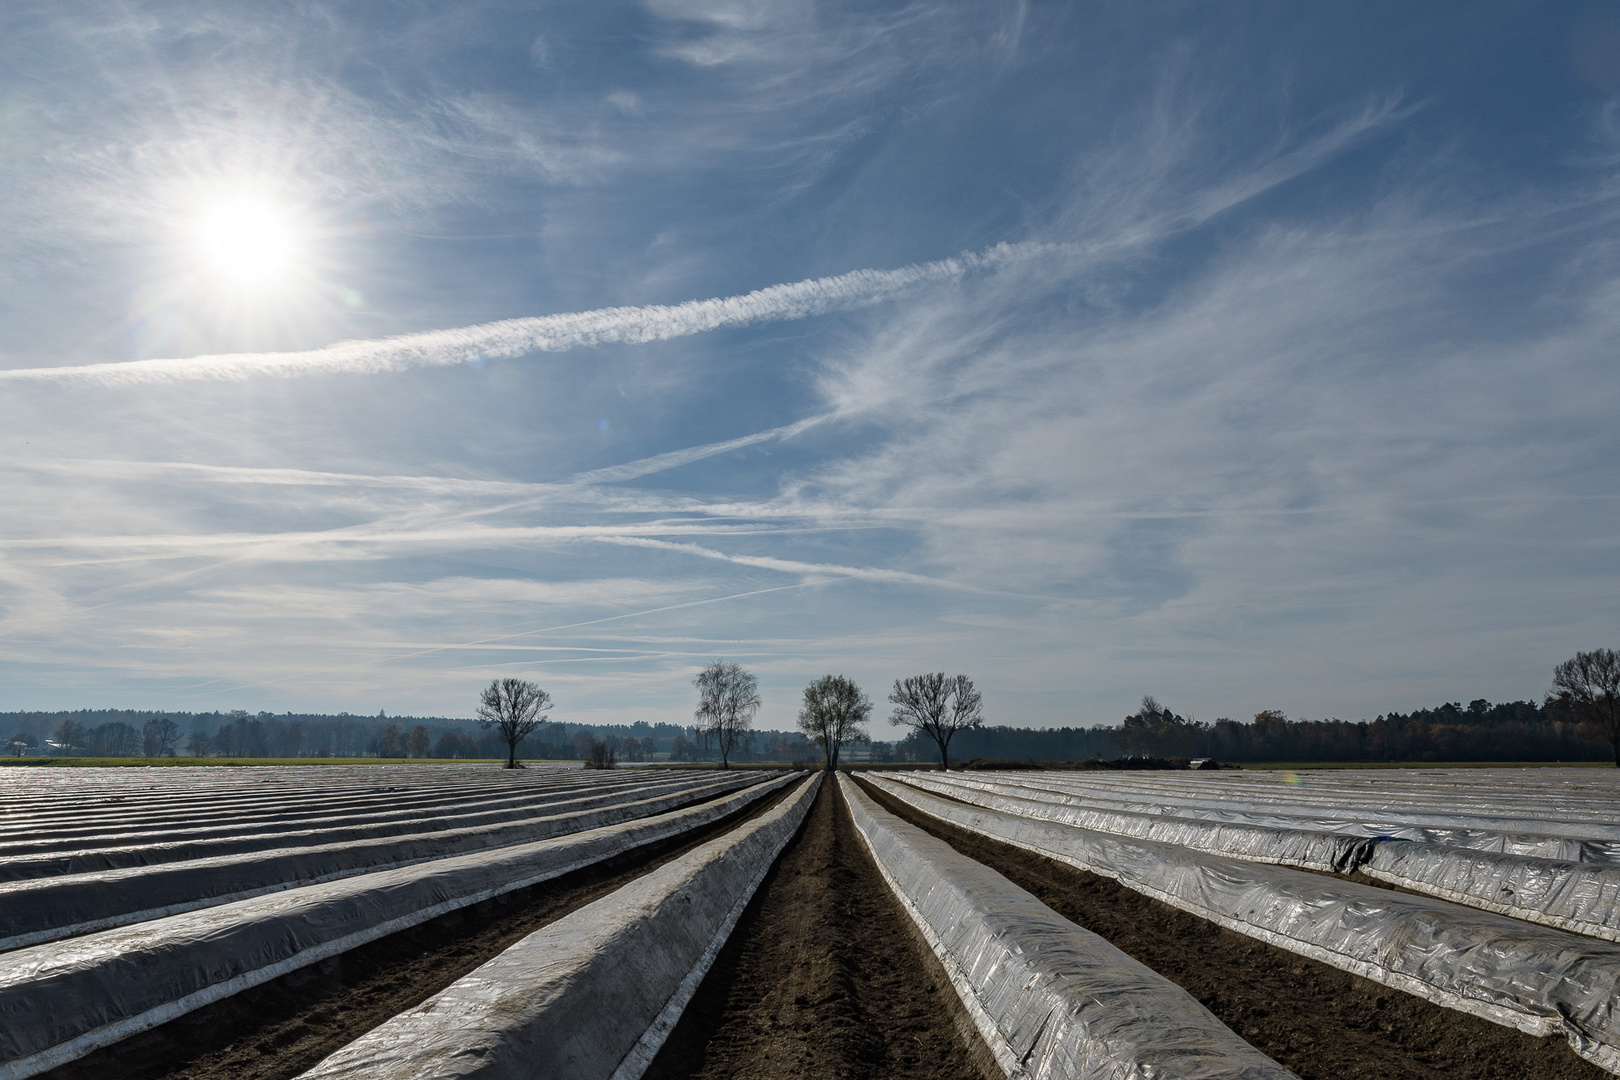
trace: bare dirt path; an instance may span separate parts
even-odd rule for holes
[[[801,831],[766,878],[679,1024],[648,1072],[646,1080],[769,1078],[773,1080],[1001,1080],[985,1048],[967,1024],[952,988],[884,883],[854,828],[835,785],[825,784]]]
[[[1231,931],[1137,893],[1111,880],[968,832],[920,814],[868,784],[862,788],[887,809],[950,843],[959,851],[992,867],[1063,915],[1182,986],[1245,1039],[1307,1080],[1614,1080],[1610,1074],[1578,1057],[1562,1038],[1540,1039],[1439,1006]]]
[[[391,1017],[427,999],[533,931],[605,895],[776,804],[795,788],[786,790],[694,832],[444,916],[218,1002],[42,1075],[45,1080],[288,1080]]]

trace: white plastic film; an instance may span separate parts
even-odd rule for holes
[[[566,1076],[572,1080],[634,1080],[645,1071],[718,953],[758,885],[802,821],[820,786],[820,774],[770,811],[526,937],[418,1007],[396,1016],[303,1074],[302,1080],[416,1080],[423,1077],[529,1078]]]
[[[403,836],[368,837],[365,829],[352,830],[360,834],[312,846],[284,847],[101,872],[68,875],[0,884],[0,950],[7,950],[272,892],[450,856],[540,840],[657,814],[760,781],[763,774],[745,773],[718,779],[711,772],[704,783],[693,783],[641,800],[635,787],[588,800],[571,799],[563,805],[592,807],[567,813],[536,812],[512,822],[473,825]],[[319,835],[345,834],[347,830],[325,829]],[[390,826],[390,834],[408,828]]]
[[[671,838],[729,815],[795,779],[793,773],[700,806],[533,843],[455,857],[284,891],[0,955],[0,1080],[30,1076],[242,990],[454,910],[579,869],[643,845]]]
[[[1456,847],[1438,841],[1349,835],[1216,820],[1136,813],[1087,805],[1087,796],[1043,791],[1037,782],[1003,782],[909,774],[901,777],[906,783],[976,805],[1031,818],[1054,821],[1096,831],[1153,840],[1254,861],[1298,866],[1326,872],[1348,873],[1359,869],[1380,880],[1455,902],[1612,941],[1620,941],[1620,866],[1606,861],[1570,861]]]
[[[1620,862],[1620,827],[1612,808],[1620,798],[1620,777],[1598,769],[1539,769],[1419,770],[1327,770],[1307,772],[1181,771],[1103,772],[1008,772],[993,775],[930,774],[931,779],[1003,790],[1032,787],[1042,798],[1078,798],[1084,805],[1136,812],[1434,842],[1541,857]]]
[[[1564,1034],[1577,1052],[1612,1072],[1620,1072],[1620,947],[1475,909],[1285,867],[1245,861],[1158,842],[1117,836],[966,805],[870,774],[871,783],[921,811],[963,828],[1115,879],[1137,891],[1250,936],[1436,1002],[1537,1035]]]
[[[1010,1080],[1115,1080],[1126,1077],[1159,1080],[1284,1080],[1295,1075],[1240,1038],[1186,992],[1094,934],[1080,928],[998,874],[874,805],[846,775],[839,779],[854,821],[890,886],[941,963],[996,1060]]]
[[[1368,858],[1373,842],[1367,838],[1318,831],[1118,810],[1089,806],[1075,798],[1059,800],[1023,786],[1001,791],[990,783],[973,784],[926,775],[906,775],[905,782],[969,803],[1018,815],[1057,822],[1098,831],[1153,840],[1255,860],[1333,872],[1352,871]]]

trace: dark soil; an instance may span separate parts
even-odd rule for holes
[[[868,785],[862,785],[881,805],[1011,879],[1068,919],[1093,932],[1182,987],[1257,1048],[1308,1080],[1614,1080],[1607,1072],[1577,1056],[1562,1038],[1536,1038],[1426,1001],[1226,929],[1128,889],[1117,882],[929,818]]]
[[[962,1010],[950,983],[890,892],[856,832],[834,783],[825,784],[801,831],[766,878],[645,1079],[815,1078],[819,1080],[1000,1080],[1001,1075]]]
[[[788,793],[783,791],[702,829],[446,915],[238,994],[41,1075],[44,1080],[282,1080],[296,1076],[381,1023],[422,1002],[537,929],[609,893],[776,804]]]

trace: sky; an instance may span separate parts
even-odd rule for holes
[[[1540,698],[1559,660],[1620,642],[1620,10],[1614,2],[1299,3],[721,0],[373,4],[14,1],[0,15],[0,711],[105,707],[469,715],[490,678],[518,675],[551,691],[559,721],[690,721],[695,671],[723,657],[759,675],[762,728],[790,728],[805,683],[837,671],[882,701],[895,678],[935,670],[972,676],[992,723],[1045,727],[1119,722],[1145,693],[1201,721],[1279,708],[1294,717],[1359,719],[1456,700]]]

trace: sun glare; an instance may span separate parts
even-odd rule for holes
[[[195,236],[198,253],[208,269],[236,287],[269,287],[286,279],[293,271],[299,248],[297,230],[293,217],[285,208],[259,198],[241,197],[221,201],[209,207],[198,221]]]

